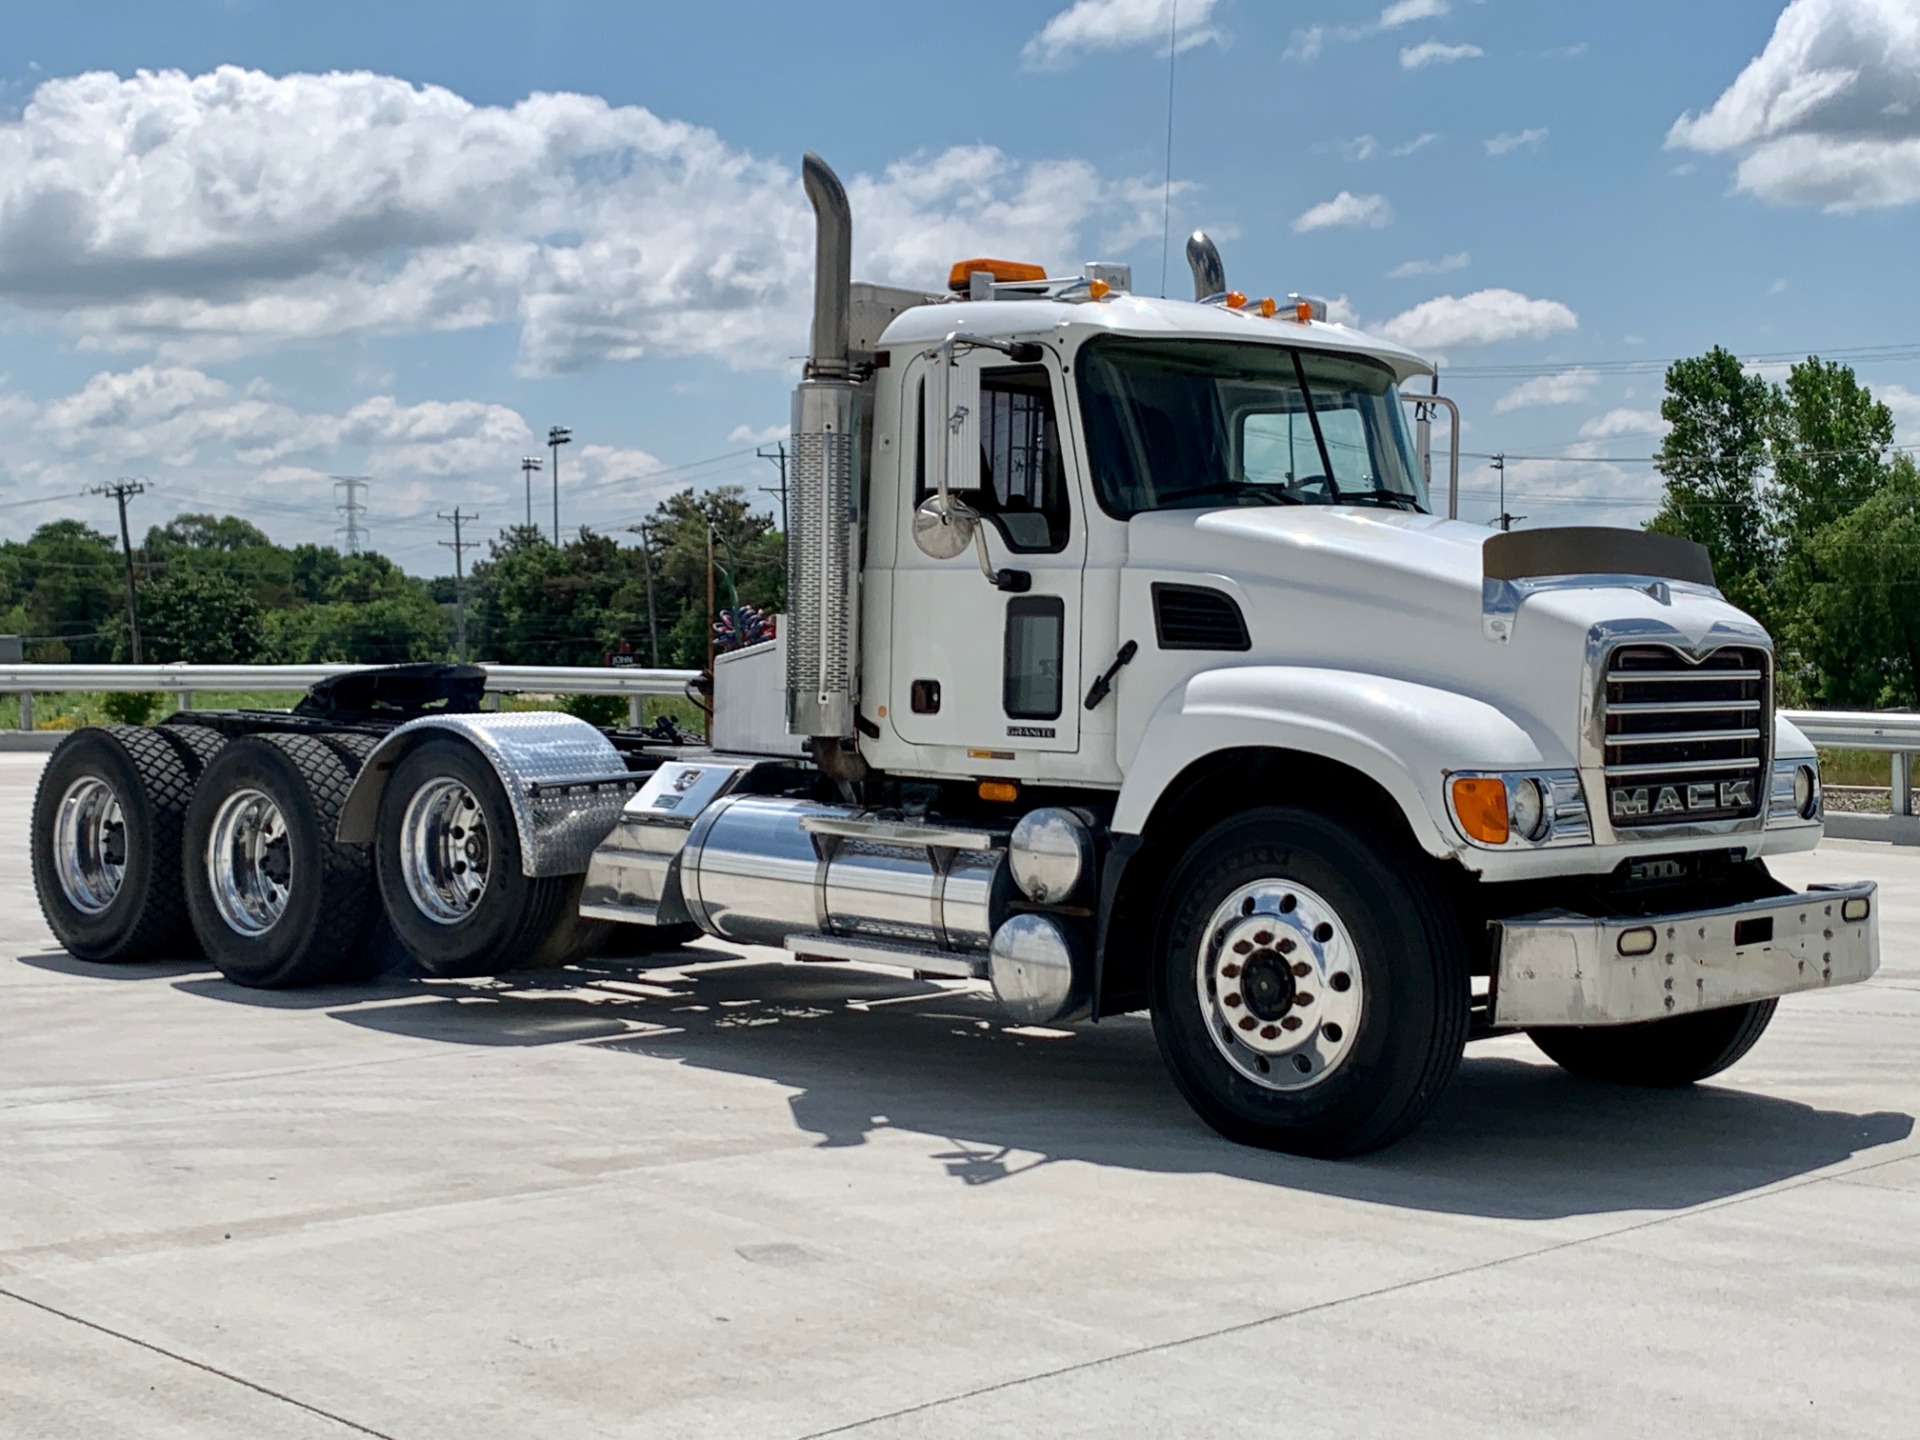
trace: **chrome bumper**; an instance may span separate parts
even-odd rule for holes
[[[1499,1027],[1624,1024],[1701,1011],[1865,980],[1879,968],[1877,886],[1865,882],[1826,887],[1726,908],[1647,918],[1594,919],[1561,912],[1520,917],[1495,923],[1491,1019]]]

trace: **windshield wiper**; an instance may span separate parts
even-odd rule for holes
[[[1166,503],[1177,505],[1189,499],[1212,497],[1236,498],[1244,495],[1282,504],[1305,504],[1304,500],[1276,486],[1246,482],[1224,481],[1177,491],[1163,497]]]
[[[1335,502],[1339,504],[1368,505],[1401,508],[1416,513],[1428,513],[1413,496],[1391,491],[1366,491],[1362,492],[1341,492]]]

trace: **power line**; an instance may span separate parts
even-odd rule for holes
[[[1663,374],[1670,366],[1683,357],[1666,358],[1568,361],[1529,365],[1522,364],[1450,365],[1444,373],[1450,378],[1495,379],[1519,379],[1557,376],[1576,371],[1591,371],[1601,375]],[[1855,364],[1893,363],[1920,361],[1920,344],[1911,343],[1753,353],[1737,357],[1744,366],[1795,363],[1816,357],[1825,360],[1845,360]]]
[[[122,478],[111,484],[92,487],[89,493],[112,497],[117,503],[125,567],[126,599],[132,663],[142,664],[141,646],[132,551],[127,515],[127,503],[129,499],[145,492],[147,485],[143,480]]]

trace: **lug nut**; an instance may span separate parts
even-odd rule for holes
[[[1311,972],[1311,967],[1304,962],[1300,962],[1291,967],[1296,978],[1306,978]]]

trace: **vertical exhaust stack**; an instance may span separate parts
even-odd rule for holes
[[[789,731],[812,738],[815,757],[830,773],[843,757],[840,742],[853,736],[857,690],[859,526],[858,388],[850,376],[851,211],[844,187],[829,165],[810,152],[803,161],[803,183],[816,215],[816,265],[813,327],[806,373],[794,395],[792,417],[792,467],[789,478],[787,709]]]
[[[1203,302],[1225,293],[1226,287],[1223,262],[1216,245],[1205,232],[1196,230],[1186,242],[1186,255],[1194,282],[1194,300]]]

